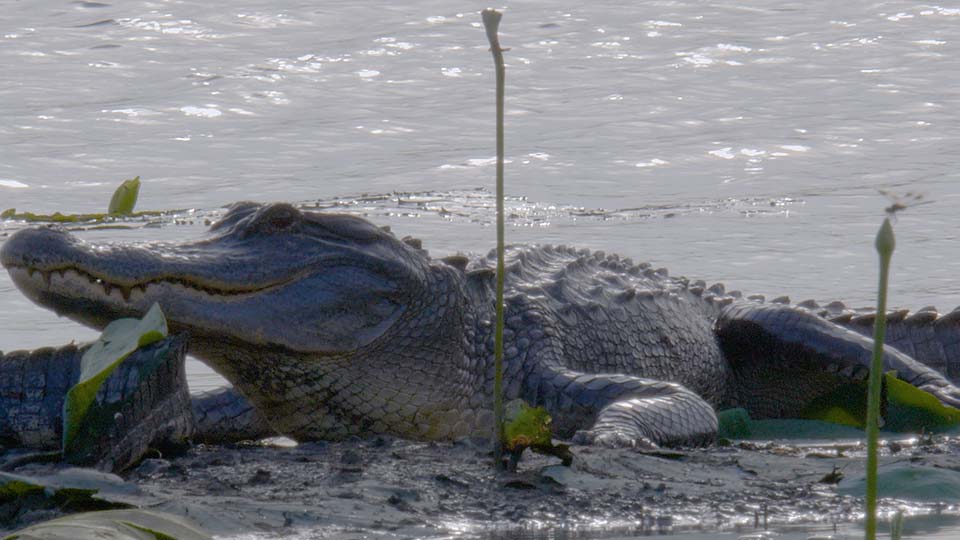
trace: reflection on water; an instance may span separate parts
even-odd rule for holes
[[[600,525],[571,525],[541,524],[537,526],[520,528],[507,525],[479,532],[459,534],[453,538],[475,538],[487,540],[610,540],[657,536],[664,536],[674,540],[696,540],[719,539],[742,540],[858,540],[864,537],[864,532],[861,524],[837,523],[822,525],[791,525],[766,528],[742,526],[730,529],[712,529],[704,524],[681,527],[674,527],[668,517],[641,524],[604,526]],[[953,514],[926,514],[905,517],[903,524],[903,539],[952,540],[960,537],[960,516]],[[880,521],[878,528],[879,537],[887,537],[890,532],[890,521]],[[796,523],[819,521],[816,516],[803,516],[797,515]]]

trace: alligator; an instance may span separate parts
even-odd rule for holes
[[[90,244],[58,228],[27,228],[12,235],[0,249],[0,259],[19,289],[37,304],[97,329],[118,317],[141,316],[155,301],[161,305],[172,331],[190,333],[190,353],[210,365],[235,386],[207,399],[206,418],[228,423],[227,432],[246,429],[233,425],[248,399],[273,431],[297,440],[338,439],[369,434],[388,434],[425,441],[491,435],[495,304],[495,255],[431,258],[416,238],[402,238],[357,216],[302,211],[291,204],[235,203],[202,240],[179,243]],[[867,375],[873,341],[868,336],[872,314],[860,314],[836,302],[822,308],[810,302],[797,305],[733,293],[616,256],[561,246],[512,246],[506,250],[504,385],[506,399],[521,399],[548,409],[555,435],[579,442],[618,446],[695,445],[713,441],[718,429],[716,409],[740,406],[758,418],[797,416],[814,398]],[[893,312],[883,359],[885,368],[951,406],[960,406],[960,390],[931,365],[956,377],[960,360],[960,313]]]
[[[69,462],[114,471],[123,470],[136,463],[152,448],[171,448],[194,435],[195,423],[184,367],[188,336],[182,334],[163,339],[135,351],[122,361],[103,382],[64,456]],[[59,348],[46,347],[32,351],[16,351],[0,356],[0,448],[62,450],[64,403],[67,393],[80,379],[82,357],[90,345],[70,344]],[[0,469],[34,459],[38,454],[20,454],[4,462]]]

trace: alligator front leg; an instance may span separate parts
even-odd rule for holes
[[[733,304],[725,308],[718,320],[716,330],[722,348],[735,374],[737,404],[745,407],[758,417],[795,417],[811,400],[851,380],[863,380],[868,376],[874,340],[830,322],[810,312],[788,306],[769,304]],[[960,407],[960,391],[939,373],[888,345],[883,354],[884,371],[894,370],[899,378],[934,395],[947,406]]]
[[[575,442],[620,447],[645,447],[707,444],[715,438],[717,430],[717,419],[713,408],[699,396],[679,384],[625,375],[597,374],[585,374],[562,368],[548,368],[527,380],[528,398],[536,404],[544,406],[552,416],[554,431],[560,437],[574,437]]]
[[[232,387],[225,387],[210,390],[191,396],[191,404],[196,424],[196,430],[193,437],[194,441],[210,444],[219,444],[249,440],[257,440],[278,435],[269,425],[261,413],[250,404],[248,400]]]

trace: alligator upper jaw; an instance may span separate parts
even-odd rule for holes
[[[60,229],[47,227],[21,230],[14,234],[0,249],[0,261],[8,270],[23,269],[30,274],[39,273],[49,285],[53,276],[72,272],[104,287],[104,294],[109,295],[115,287],[125,297],[137,288],[143,289],[151,284],[163,282],[175,283],[212,294],[224,295],[250,293],[280,285],[294,277],[297,272],[296,265],[270,264],[270,260],[250,261],[252,250],[239,250],[223,243],[207,241],[179,244],[150,243],[145,245],[89,244]]]

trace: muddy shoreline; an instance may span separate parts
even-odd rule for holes
[[[740,442],[729,446],[656,452],[576,446],[573,466],[564,468],[556,458],[526,453],[516,473],[492,473],[488,450],[477,442],[419,443],[383,437],[346,442],[288,445],[266,442],[228,446],[194,446],[177,458],[149,458],[121,478],[103,474],[97,497],[186,516],[217,537],[278,538],[300,535],[304,538],[486,537],[556,528],[635,533],[674,532],[686,530],[754,530],[795,523],[845,523],[859,519],[863,507],[857,489],[864,467],[864,450],[859,442],[812,445]],[[922,444],[909,440],[885,445],[880,471],[902,471],[901,477],[920,478],[927,474],[960,475],[960,444],[957,439],[941,437]],[[900,487],[904,499],[884,499],[883,510],[888,513],[904,507],[911,514],[960,512],[959,508]],[[21,509],[11,515],[9,504],[0,534],[58,515],[57,509]],[[37,478],[68,470],[59,464],[34,464],[21,467],[14,473]],[[940,488],[945,501],[958,499]]]

